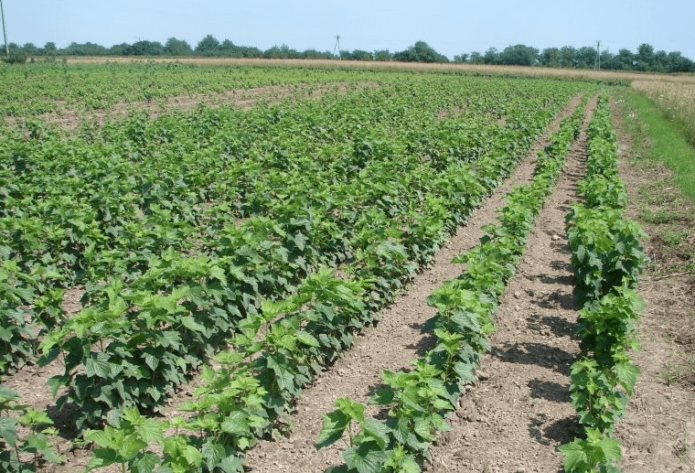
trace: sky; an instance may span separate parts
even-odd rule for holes
[[[242,2],[229,0],[3,0],[8,40],[19,44],[31,42],[40,47],[50,40],[62,49],[72,42],[92,42],[108,47],[122,42],[131,43],[141,40],[165,42],[170,37],[187,40],[193,48],[208,33],[221,40],[228,39],[237,45],[256,46],[263,50],[285,44],[296,50],[316,49],[334,51],[336,35],[340,35],[340,50],[356,49],[402,51],[421,39],[451,59],[458,54],[522,44],[539,48],[569,46],[595,46],[601,40],[601,49],[615,53],[624,48],[635,52],[641,43],[650,43],[655,50],[678,51],[695,61],[695,33],[693,29],[695,2],[690,0],[630,1],[609,0],[597,1],[530,0],[523,2],[508,0],[469,1],[435,0],[297,0],[293,1],[259,0]]]

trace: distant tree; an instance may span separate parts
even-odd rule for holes
[[[353,60],[372,61],[374,58],[371,52],[356,49],[352,51],[351,55]]]
[[[470,58],[469,62],[472,64],[482,64],[484,63],[484,59],[483,55],[479,52],[477,51],[473,51],[470,56]]]
[[[668,64],[669,72],[695,72],[695,63],[691,60],[683,56],[680,51],[675,51],[668,54]]]
[[[150,56],[161,55],[165,53],[164,47],[161,43],[157,42],[143,41],[134,42],[130,47],[125,49],[125,55],[146,56]]]
[[[42,53],[45,55],[53,55],[57,54],[58,51],[55,43],[53,42],[48,42],[44,45]]]
[[[539,64],[548,67],[561,67],[561,53],[559,48],[553,47],[544,49],[539,55]]]
[[[293,49],[289,48],[289,45],[284,44],[279,47],[278,46],[274,46],[263,53],[263,57],[268,58],[278,59],[299,58],[301,57],[301,54],[297,51]]]
[[[617,55],[613,59],[614,68],[617,69],[628,70],[632,70],[634,66],[634,61],[635,61],[633,53],[627,49],[620,49]]]
[[[506,65],[515,65],[532,66],[536,64],[537,58],[539,51],[538,49],[520,44],[506,47],[498,57],[498,63]]]
[[[190,45],[184,40],[180,40],[174,37],[170,37],[166,42],[164,46],[164,50],[165,54],[172,56],[187,56],[192,55],[193,51]]]
[[[263,51],[256,47],[242,47],[243,56],[245,57],[254,58],[258,58],[263,57]]]
[[[34,56],[39,55],[40,51],[33,43],[29,42],[24,44],[21,48],[24,54],[28,55],[29,56]]]
[[[497,49],[493,47],[491,47],[484,53],[483,60],[485,64],[498,64],[499,60],[499,53]]]
[[[114,45],[108,50],[109,55],[122,56],[126,55],[130,53],[130,45],[127,43],[122,43]]]
[[[65,50],[68,55],[87,56],[101,56],[110,54],[108,50],[104,47],[100,45],[89,42],[83,44],[79,44],[73,41]]]
[[[654,53],[654,57],[651,69],[658,72],[669,72],[668,56],[667,51],[661,50]]]
[[[572,68],[577,67],[578,62],[577,59],[577,51],[575,47],[569,46],[563,46],[560,50],[560,66],[563,67]]]
[[[577,62],[575,67],[584,68],[594,68],[596,64],[597,52],[596,48],[586,46],[580,48],[577,52],[576,56]]]
[[[218,40],[212,35],[206,35],[197,45],[194,51],[195,54],[199,56],[213,56],[217,55],[220,44]]]
[[[639,45],[635,57],[636,61],[635,68],[642,71],[650,70],[654,62],[654,47],[646,43],[642,43],[644,44]]]
[[[243,51],[231,41],[226,38],[219,46],[217,50],[218,51],[217,55],[228,57],[243,57]]]
[[[454,63],[467,63],[468,61],[469,55],[464,53],[462,53],[462,54],[454,56]]]
[[[600,64],[602,69],[616,69],[615,64],[614,55],[607,50],[603,50],[600,54]]]
[[[424,62],[428,63],[443,62],[449,62],[447,58],[436,51],[423,41],[419,41],[404,51],[394,53],[394,58],[396,61],[413,62]]]
[[[392,54],[390,53],[388,49],[384,50],[378,50],[374,51],[374,60],[379,61],[391,61],[393,58]]]
[[[300,54],[302,58],[311,59],[331,59],[333,55],[330,51],[326,51],[322,52],[314,49],[309,49]]]

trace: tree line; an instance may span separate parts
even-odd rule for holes
[[[242,58],[305,59],[332,59],[445,63],[451,61],[446,56],[439,53],[423,41],[419,41],[405,50],[392,53],[388,50],[342,50],[335,54],[330,51],[320,51],[313,49],[299,51],[286,45],[274,46],[264,51],[256,47],[237,45],[227,39],[221,42],[212,35],[206,35],[194,48],[187,41],[171,37],[163,44],[156,41],[138,41],[132,44],[124,43],[114,45],[109,48],[93,43],[73,43],[61,49],[53,42],[49,42],[42,48],[30,43],[20,45],[13,43],[8,44],[11,57],[58,56],[189,56]],[[454,56],[453,63],[537,66],[569,68],[596,68],[599,62],[602,69],[666,72],[695,72],[695,62],[684,56],[679,51],[667,52],[662,50],[656,51],[649,43],[640,44],[635,53],[627,49],[620,49],[615,55],[606,49],[597,54],[597,48],[589,46],[578,48],[568,46],[547,48],[542,50],[521,44],[509,46],[500,51],[493,47],[484,52],[475,51]]]

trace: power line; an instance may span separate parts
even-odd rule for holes
[[[333,54],[334,56],[337,49],[340,55],[340,48],[339,50],[340,44],[340,35],[337,35],[336,38],[336,43],[334,49]],[[342,60],[342,57],[339,58]]]
[[[2,2],[2,0],[0,0],[0,11],[2,18],[3,32],[5,47],[6,57],[9,58],[9,53],[7,39],[6,31],[4,14],[4,10]]]

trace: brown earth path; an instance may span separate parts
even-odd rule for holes
[[[436,257],[431,267],[415,277],[410,291],[400,296],[393,305],[383,311],[379,325],[358,338],[351,350],[330,369],[318,376],[312,385],[305,390],[290,421],[292,432],[290,436],[273,442],[263,441],[248,453],[247,466],[251,471],[267,473],[292,472],[314,473],[323,471],[328,466],[342,463],[339,443],[329,448],[317,452],[313,446],[322,424],[322,414],[332,411],[335,398],[347,396],[358,402],[366,402],[380,383],[380,369],[398,370],[409,367],[409,362],[431,347],[432,339],[421,331],[424,323],[436,314],[425,302],[431,292],[445,281],[460,275],[462,266],[450,263],[453,257],[476,245],[483,234],[481,226],[495,221],[496,211],[503,203],[504,195],[514,186],[531,180],[537,151],[547,145],[547,136],[558,128],[559,121],[573,111],[580,101],[577,96],[548,129],[511,176],[473,215],[465,226],[461,227]]]

